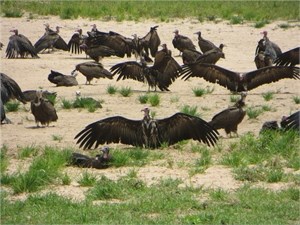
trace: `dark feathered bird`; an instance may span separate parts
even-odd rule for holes
[[[299,50],[300,48],[298,47],[293,49],[292,49],[283,53],[278,55],[274,62],[274,64],[282,66],[294,66],[298,64],[300,64],[300,58],[299,60],[300,54]]]
[[[197,63],[201,63],[216,64],[217,61],[221,58],[225,58],[225,55],[223,51],[224,44],[220,44],[219,48],[217,47],[207,51],[200,56],[196,59]]]
[[[37,54],[37,52],[35,48],[32,44],[28,38],[21,34],[19,34],[17,29],[16,29],[9,31],[14,33],[14,35],[10,36],[6,51],[6,57],[10,59],[11,58],[16,58],[21,57],[19,58],[24,58],[28,55],[29,55],[33,58],[39,58]]]
[[[11,123],[11,122],[6,116],[4,106],[10,99],[16,99],[20,101],[25,104],[26,102],[25,96],[24,96],[20,87],[17,83],[16,81],[15,81],[7,75],[3,73],[0,73],[1,91],[1,122]]]
[[[140,63],[134,61],[130,61],[117,64],[113,66],[110,70],[113,75],[119,74],[117,81],[127,79],[131,79],[136,80],[140,82],[147,82],[149,86],[148,91],[150,91],[150,88],[154,88],[156,92],[156,86],[162,91],[169,91],[168,87],[176,78],[178,75],[176,70],[181,69],[177,62],[170,56],[162,54],[157,55],[157,60],[152,67],[148,67],[146,63],[142,57]]]
[[[296,79],[300,79],[300,73],[299,75],[300,67],[271,66],[248,72],[240,73],[231,71],[216,65],[211,64],[199,63],[197,62],[192,64],[182,66],[182,71],[180,71],[180,76],[186,80],[191,77],[199,77],[203,78],[207,81],[213,83],[217,83],[222,86],[234,92],[238,92],[247,91],[251,90],[261,85],[278,81],[285,78]]]
[[[82,48],[80,48],[80,45],[84,44],[85,39],[89,36],[85,35],[82,34],[82,29],[77,29],[70,39],[68,43],[69,52],[73,53],[74,54],[78,54],[82,53]]]
[[[281,54],[282,52],[279,46],[275,43],[270,41],[267,35],[269,33],[266,31],[264,31],[260,34],[263,34],[263,38],[259,41],[256,50],[256,54],[257,54],[262,51],[272,59],[273,62],[277,57],[277,56]]]
[[[67,44],[62,38],[59,34],[60,28],[62,27],[57,26],[56,29],[56,31],[52,31],[50,30],[43,35],[35,44],[34,46],[38,54],[40,51],[48,49],[50,52],[50,48],[52,51],[54,48],[66,51],[70,50]]]
[[[64,75],[58,72],[51,70],[51,72],[48,76],[48,80],[52,83],[56,84],[56,86],[77,86],[78,84],[76,77],[77,73],[73,73],[72,75]]]
[[[186,49],[184,51],[183,49],[182,56],[183,64],[190,64],[196,62],[196,60],[203,54],[200,52],[196,50]]]
[[[109,47],[102,45],[88,45],[84,43],[85,44],[83,44],[79,46],[81,50],[85,52],[88,57],[89,55],[89,57],[97,62],[98,62],[104,57],[108,57],[116,55],[116,51]]]
[[[246,112],[242,109],[245,105],[245,101],[246,95],[245,93],[241,93],[241,98],[235,105],[224,110],[215,115],[209,123],[211,126],[218,130],[219,129],[224,129],[227,135],[231,135],[231,132],[234,132],[237,136],[237,132],[238,126],[242,121],[245,116]]]
[[[151,27],[149,32],[142,38],[139,39],[140,43],[139,45],[144,49],[147,55],[148,57],[149,55],[149,50],[152,57],[156,57],[155,56],[161,43],[159,36],[157,32],[157,30],[158,26],[153,26],[155,27]]]
[[[255,56],[254,61],[257,69],[258,69],[270,66],[274,65],[273,64],[272,60],[273,61],[269,55],[267,55],[262,51],[261,51]]]
[[[0,43],[0,50],[2,50],[2,48],[4,45],[1,41]]]
[[[112,157],[111,156],[109,153],[109,148],[107,147],[103,147],[101,150],[102,154],[100,155],[96,155],[96,157],[91,157],[78,153],[73,153],[70,160],[70,165],[79,166],[77,167],[87,168],[104,169],[109,167],[110,166]]]
[[[172,41],[174,48],[178,49],[180,52],[180,53],[184,51],[186,49],[196,50],[195,46],[190,38],[186,37],[187,36],[180,35],[178,30],[176,30],[174,31],[175,35]]]
[[[199,30],[198,32],[194,33],[198,35],[198,43],[199,47],[202,52],[203,53],[204,53],[213,49],[217,48],[219,48],[210,41],[202,38],[201,33]]]
[[[49,123],[52,122],[57,121],[58,117],[55,109],[53,104],[49,101],[48,100],[43,98],[42,95],[42,91],[37,91],[35,100],[31,102],[31,111],[34,116],[37,127],[39,127],[39,122],[40,124],[49,126]]]
[[[163,144],[171,145],[183,140],[193,139],[211,146],[215,144],[218,139],[218,132],[202,119],[182,113],[177,113],[170,117],[163,119],[151,119],[149,113],[149,109],[147,107],[141,111],[144,111],[144,118],[141,120],[132,120],[119,116],[115,116],[100,120],[89,125],[76,135],[75,139],[79,138],[76,143],[85,149],[97,148],[100,144],[111,143],[121,143],[140,147],[153,148],[158,148]]]
[[[22,92],[24,93],[23,94],[25,98],[26,102],[31,102],[35,100],[37,93],[36,95],[37,90],[27,90]],[[50,101],[51,99],[55,99],[57,95],[57,93],[55,92],[50,92],[46,90],[38,90],[42,92],[42,97],[49,100]]]
[[[86,84],[90,84],[91,80],[94,78],[98,79],[100,78],[104,78],[113,79],[113,74],[112,74],[107,70],[105,69],[101,63],[97,62],[84,62],[86,63],[81,63],[76,65],[75,69],[73,70],[71,74],[73,74],[77,71],[78,71],[83,74],[86,78]]]
[[[293,130],[300,132],[300,111],[298,111],[288,116],[283,116],[280,122],[280,128],[276,120],[272,121],[268,121],[264,123],[260,131],[260,133],[261,133],[268,130],[282,131]]]

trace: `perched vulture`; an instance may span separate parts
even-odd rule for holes
[[[37,93],[36,95],[37,90],[27,90],[22,92],[24,93],[23,94],[25,98],[26,102],[31,102],[35,100]],[[39,91],[42,93],[42,97],[49,100],[50,101],[51,99],[55,99],[57,95],[57,93],[55,92],[50,92],[46,90],[38,90]]]
[[[10,36],[6,51],[6,57],[10,59],[13,58],[18,58],[20,55],[20,58],[24,58],[28,55],[29,55],[33,58],[39,58],[37,54],[37,52],[35,48],[32,44],[28,38],[21,34],[19,34],[17,29],[16,29],[9,31],[14,33],[14,35]]]
[[[137,45],[141,46],[139,47],[145,50],[147,56],[149,56],[149,50],[152,57],[156,57],[155,56],[157,52],[161,42],[159,37],[157,31],[158,26],[153,26],[155,27],[151,27],[149,32],[142,38],[138,39],[139,44]]]
[[[36,98],[31,103],[31,111],[34,116],[37,126],[38,128],[39,126],[39,122],[40,124],[49,126],[49,123],[52,122],[57,121],[58,117],[55,109],[53,104],[48,100],[43,98],[42,95],[42,91],[37,91],[36,94]]]
[[[248,72],[242,73],[234,72],[218,66],[217,65],[201,63],[196,62],[192,64],[182,66],[182,70],[179,72],[182,79],[186,80],[191,77],[202,77],[207,81],[213,83],[217,83],[222,86],[234,92],[239,92],[252,90],[261,85],[278,81],[285,78],[296,79],[300,79],[300,73],[299,75],[300,67],[271,66]]]
[[[83,168],[87,168],[104,169],[110,167],[111,155],[109,155],[109,148],[107,147],[105,147],[101,149],[102,153],[102,155],[96,155],[96,157],[92,158],[88,156],[78,153],[73,153],[70,160],[70,165],[78,166],[79,167]]]
[[[231,135],[231,132],[234,132],[237,136],[237,130],[238,126],[242,121],[244,119],[246,112],[242,109],[245,105],[245,101],[246,95],[245,93],[241,93],[241,98],[235,105],[224,110],[215,115],[209,123],[211,126],[218,130],[219,129],[224,129],[227,135]]]
[[[216,64],[217,61],[221,58],[225,58],[225,54],[223,52],[223,47],[225,46],[224,44],[220,44],[219,48],[217,47],[212,49],[205,52],[200,56],[196,59],[197,63],[201,63]]]
[[[50,48],[52,51],[54,48],[66,51],[70,50],[67,44],[62,38],[59,34],[60,28],[62,27],[57,26],[56,29],[56,31],[49,30],[36,42],[34,46],[36,50],[38,53],[43,50],[44,52],[47,48],[50,52]]]
[[[285,66],[296,66],[294,65],[300,64],[299,56],[300,54],[299,50],[300,48],[298,47],[293,49],[292,49],[283,53],[278,55],[274,62],[276,65]]]
[[[281,54],[282,52],[279,46],[275,43],[270,41],[267,35],[268,34],[267,31],[263,31],[262,34],[263,34],[263,38],[258,42],[258,45],[256,49],[256,54],[257,54],[261,51],[262,51],[272,59],[273,62],[277,57],[277,56]]]
[[[154,88],[156,92],[156,86],[162,91],[169,91],[168,87],[178,76],[177,70],[181,69],[178,63],[167,53],[162,52],[158,52],[157,58],[155,58],[154,66],[148,67],[144,59],[142,57],[140,63],[134,61],[130,61],[117,64],[111,67],[110,71],[111,71],[113,75],[119,74],[117,81],[127,79],[131,79],[136,80],[140,82],[147,82],[149,86],[148,91],[150,91],[150,88]]]
[[[170,117],[162,119],[152,119],[149,114],[150,110],[146,108],[142,110],[144,113],[144,118],[141,120],[132,120],[119,116],[110,117],[93,123],[87,126],[75,136],[79,145],[85,149],[97,148],[100,144],[119,143],[148,148],[158,148],[164,144],[171,145],[183,140],[193,139],[206,144],[209,146],[213,146],[218,139],[218,132],[202,119],[182,113],[177,113]]]
[[[191,39],[185,36],[179,34],[179,32],[177,29],[174,31],[175,35],[172,41],[174,48],[178,49],[180,52],[180,53],[184,51],[186,49],[192,50],[196,50],[195,46],[191,40]]]
[[[52,83],[56,84],[56,86],[77,86],[78,84],[76,77],[77,73],[74,72],[72,75],[64,75],[58,72],[51,70],[51,72],[48,76],[48,80]]]
[[[202,52],[203,53],[204,53],[213,49],[217,48],[219,48],[210,41],[202,38],[201,33],[199,30],[198,32],[194,33],[198,35],[198,43],[199,47]]]
[[[105,69],[101,63],[97,62],[84,62],[86,63],[81,63],[76,65],[75,69],[73,70],[71,74],[73,75],[76,71],[78,71],[83,74],[86,78],[86,84],[90,84],[91,80],[94,78],[98,79],[100,78],[104,78],[113,79],[113,74],[112,74],[107,70]]]
[[[264,123],[260,131],[260,133],[265,131],[268,130],[274,130],[278,131],[281,130],[285,131],[288,130],[292,130],[292,129],[297,131],[300,132],[300,111],[298,111],[288,116],[283,116],[280,123],[281,127],[281,129],[278,125],[277,121],[268,121]]]
[[[254,61],[257,69],[258,69],[270,66],[274,65],[273,64],[272,60],[270,56],[265,54],[263,51],[261,51],[255,56]]]
[[[4,120],[7,123],[11,123],[11,122],[6,116],[4,106],[10,99],[16,99],[20,101],[25,104],[26,102],[25,96],[24,96],[20,87],[14,80],[5,74],[4,73],[0,73],[1,91],[1,102],[0,106],[1,110],[1,124]]]
[[[82,29],[77,29],[73,35],[72,36],[68,43],[68,47],[69,51],[70,52],[74,54],[78,54],[82,53],[82,48],[80,48],[80,45],[84,44],[85,39],[89,36],[85,35],[82,34]]]
[[[202,54],[202,53],[196,50],[189,49],[185,49],[184,51],[183,49],[182,56],[183,64],[190,64],[196,62],[196,61]]]

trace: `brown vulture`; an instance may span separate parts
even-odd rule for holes
[[[11,122],[6,116],[4,106],[10,99],[16,99],[20,101],[25,104],[26,102],[26,100],[24,95],[19,85],[18,85],[16,81],[15,81],[4,73],[0,73],[1,91],[1,100],[0,104],[1,116],[1,122],[11,123]]]
[[[219,48],[210,41],[202,38],[201,33],[199,30],[198,32],[194,33],[198,35],[198,43],[199,47],[203,54],[204,53],[208,51],[216,48]]]
[[[101,155],[99,154],[94,157],[94,158],[78,153],[73,153],[70,160],[70,165],[78,166],[79,167],[83,168],[87,168],[104,169],[109,167],[110,166],[110,162],[112,158],[110,154],[109,153],[109,149],[108,147],[104,147],[100,150],[102,153]]]
[[[112,74],[107,70],[105,69],[101,63],[97,62],[84,62],[86,63],[81,63],[76,65],[75,69],[71,72],[72,76],[76,71],[78,71],[83,74],[86,78],[86,84],[90,84],[91,80],[94,78],[98,79],[100,78],[104,78],[113,79],[113,74]]]
[[[17,29],[16,29],[9,31],[14,33],[15,34],[9,37],[9,41],[6,50],[6,57],[10,59],[13,58],[18,58],[20,55],[20,58],[24,58],[28,55],[29,55],[33,58],[39,58],[39,57],[35,48],[32,44],[28,38],[21,34],[19,34]]]
[[[152,57],[156,57],[155,56],[161,43],[159,36],[157,32],[157,30],[158,26],[153,26],[155,27],[151,27],[149,32],[142,38],[139,39],[139,40],[141,47],[142,48],[144,49],[147,55],[148,57],[149,55],[149,50]]]
[[[60,28],[62,27],[57,26],[55,31],[48,29],[44,35],[36,42],[34,46],[36,50],[37,54],[38,53],[43,50],[44,52],[47,48],[50,52],[50,48],[52,51],[54,48],[66,51],[70,50],[67,44],[62,38],[59,34]]]
[[[179,31],[177,29],[172,33],[175,33],[174,37],[172,41],[173,46],[180,51],[181,54],[185,49],[196,50],[195,46],[190,38],[187,37],[179,34]]]
[[[295,67],[275,66],[266,67],[256,70],[248,72],[242,73],[234,72],[216,65],[211,64],[199,63],[197,62],[192,64],[182,66],[182,70],[179,72],[182,79],[186,80],[191,77],[202,77],[207,81],[213,83],[217,83],[222,86],[234,92],[239,92],[252,90],[261,85],[278,81],[285,78],[296,79],[300,79],[299,67]]]
[[[171,145],[183,140],[193,139],[206,144],[209,146],[213,146],[218,139],[218,132],[202,119],[182,113],[177,113],[170,117],[162,119],[152,119],[149,114],[150,109],[146,108],[141,111],[144,111],[144,118],[141,120],[133,120],[118,116],[111,117],[97,121],[87,126],[75,136],[79,145],[85,149],[97,148],[100,144],[119,143],[148,148],[158,148],[164,144]]]
[[[56,86],[67,86],[65,87],[72,86],[77,86],[78,84],[76,77],[77,73],[73,73],[72,75],[64,75],[56,71],[51,70],[51,72],[48,76],[48,80],[52,83],[56,84]]]
[[[225,58],[225,54],[223,52],[223,47],[225,46],[224,44],[220,44],[219,48],[217,47],[207,51],[200,56],[195,60],[199,63],[201,63],[216,64],[217,61],[221,58]]]
[[[274,62],[276,65],[285,66],[296,66],[294,65],[300,64],[299,56],[300,54],[299,50],[300,48],[298,47],[293,49],[292,49],[283,53],[278,55]]]
[[[260,133],[265,131],[268,130],[274,130],[278,131],[283,130],[283,131],[290,130],[295,130],[299,132],[300,132],[300,111],[298,111],[288,116],[283,116],[280,123],[281,127],[281,129],[278,125],[277,121],[268,121],[264,123],[260,131]]]
[[[23,91],[23,94],[25,97],[26,102],[31,102],[35,100],[36,96],[36,94],[37,90],[26,90],[27,91]],[[55,92],[50,92],[46,90],[38,90],[42,92],[42,97],[46,99],[55,99],[57,95],[57,93]]]
[[[273,64],[272,60],[270,56],[265,54],[263,51],[261,51],[255,56],[254,61],[257,69],[258,69],[270,66],[274,65]]]
[[[83,35],[82,33],[82,29],[77,29],[70,39],[68,43],[68,47],[69,51],[70,52],[74,54],[78,54],[82,53],[82,48],[80,48],[80,45],[84,44],[85,39],[89,36],[86,35]]]
[[[273,62],[277,57],[278,55],[282,53],[282,52],[279,46],[275,43],[270,41],[267,35],[269,33],[266,31],[264,31],[260,34],[263,34],[263,38],[259,41],[256,50],[256,54],[257,54],[261,51],[262,51],[272,59]]]
[[[162,91],[169,91],[168,86],[177,78],[178,74],[177,70],[181,70],[180,66],[169,53],[169,49],[163,49],[157,53],[155,58],[154,65],[150,67],[148,67],[144,59],[142,57],[140,63],[135,61],[130,61],[117,64],[111,67],[110,71],[111,71],[113,75],[119,74],[117,81],[127,79],[131,79],[136,80],[140,82],[147,82],[149,86],[148,91],[150,91],[150,88],[154,88],[156,92],[156,86]]]
[[[190,64],[196,62],[196,61],[202,54],[202,53],[196,50],[188,49],[184,49],[186,50],[183,50],[182,54],[182,58],[183,64]]]
[[[39,122],[40,124],[49,126],[49,123],[52,122],[57,121],[58,117],[55,109],[53,104],[48,100],[43,98],[42,93],[42,91],[37,91],[36,94],[36,98],[31,103],[31,111],[34,116],[37,126],[38,128],[39,126]]]
[[[224,110],[215,115],[209,123],[211,126],[218,130],[219,129],[224,129],[227,135],[231,135],[231,132],[234,132],[237,136],[237,130],[238,126],[242,121],[244,118],[246,113],[243,109],[244,105],[245,107],[245,102],[246,94],[244,93],[241,94],[241,100],[237,101],[235,105]]]

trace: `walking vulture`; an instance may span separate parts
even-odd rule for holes
[[[300,62],[299,58],[300,54],[299,47],[292,49],[283,53],[278,55],[274,62],[276,65],[285,66],[294,66],[298,64],[300,64]]]
[[[191,77],[202,77],[207,81],[213,83],[217,83],[222,86],[234,92],[238,92],[247,91],[254,89],[261,85],[278,81],[285,78],[296,79],[300,79],[300,73],[299,75],[300,68],[298,67],[272,66],[266,67],[256,70],[242,73],[231,71],[216,65],[195,62],[195,63],[187,65],[183,65],[182,70],[179,72],[181,77],[186,80]]]
[[[76,71],[78,71],[83,74],[86,78],[86,84],[90,84],[91,80],[94,78],[98,79],[100,78],[104,78],[113,79],[113,74],[112,74],[107,70],[105,69],[101,63],[97,62],[84,62],[86,63],[81,63],[76,65],[75,69],[71,72],[72,76]]]
[[[164,144],[171,145],[183,140],[193,139],[206,144],[209,146],[213,146],[218,139],[218,132],[202,119],[182,113],[177,113],[170,117],[162,119],[154,119],[149,116],[150,110],[146,108],[142,110],[144,113],[144,118],[141,120],[133,120],[125,118],[121,116],[116,116],[103,119],[93,123],[87,126],[75,136],[79,145],[85,149],[97,148],[100,144],[119,143],[148,148],[158,148]]]
[[[100,154],[96,155],[97,156],[93,158],[79,153],[73,153],[70,160],[70,165],[74,165],[83,168],[87,168],[104,169],[109,167],[111,159],[112,159],[111,155],[109,153],[109,148],[107,147],[103,147],[100,151],[102,152],[101,156]]]
[[[218,130],[219,129],[224,129],[227,135],[231,135],[231,132],[234,132],[237,136],[237,130],[238,126],[242,121],[244,119],[246,112],[242,109],[245,105],[245,101],[246,95],[245,93],[241,93],[241,98],[235,105],[224,110],[215,115],[209,123],[211,126]]]

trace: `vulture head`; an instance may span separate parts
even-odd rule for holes
[[[11,30],[9,31],[16,34],[14,35],[18,35],[18,29],[13,29]]]
[[[175,37],[177,37],[179,34],[179,30],[177,29],[172,33],[175,33]]]
[[[144,112],[144,116],[149,116],[150,110],[148,107],[146,107],[140,111]]]
[[[100,151],[104,153],[103,154],[102,156],[105,160],[106,159],[109,157],[109,150],[110,150],[108,146],[104,146]]]
[[[268,32],[267,31],[264,31],[260,33],[263,34],[263,37],[267,37]]]

